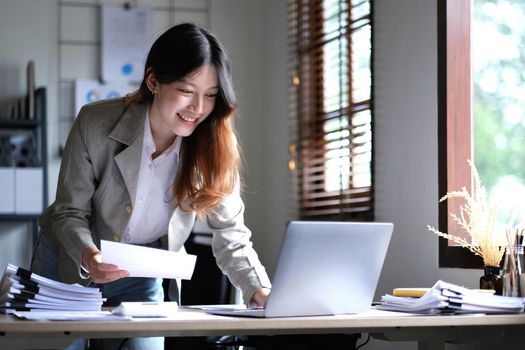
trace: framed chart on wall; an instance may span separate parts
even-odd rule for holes
[[[143,74],[145,58],[147,52],[153,41],[153,12],[151,8],[143,6],[131,7],[104,5],[101,12],[102,18],[102,25],[101,29],[102,39],[102,80],[105,82],[132,83],[141,81]]]

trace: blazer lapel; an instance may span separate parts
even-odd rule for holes
[[[132,203],[135,199],[142,151],[143,141],[144,124],[148,106],[148,104],[133,104],[127,108],[117,124],[111,132],[109,137],[118,141],[128,146],[114,157],[114,159],[123,178]]]

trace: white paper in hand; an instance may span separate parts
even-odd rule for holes
[[[117,265],[121,269],[127,270],[130,274],[130,277],[143,277],[162,278],[177,279],[177,278],[189,280],[192,276],[196,260],[196,256],[191,254],[171,252],[165,250],[101,240],[101,245],[102,259],[104,263]]]

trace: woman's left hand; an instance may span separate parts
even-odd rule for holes
[[[258,290],[257,290],[255,294],[252,297],[250,301],[250,307],[264,307],[266,303],[267,298],[271,291],[269,288],[262,288]]]

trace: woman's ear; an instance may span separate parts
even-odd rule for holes
[[[152,68],[151,67],[147,69],[146,74],[146,83],[148,87],[152,94],[155,94],[157,90],[158,83],[153,72]]]

